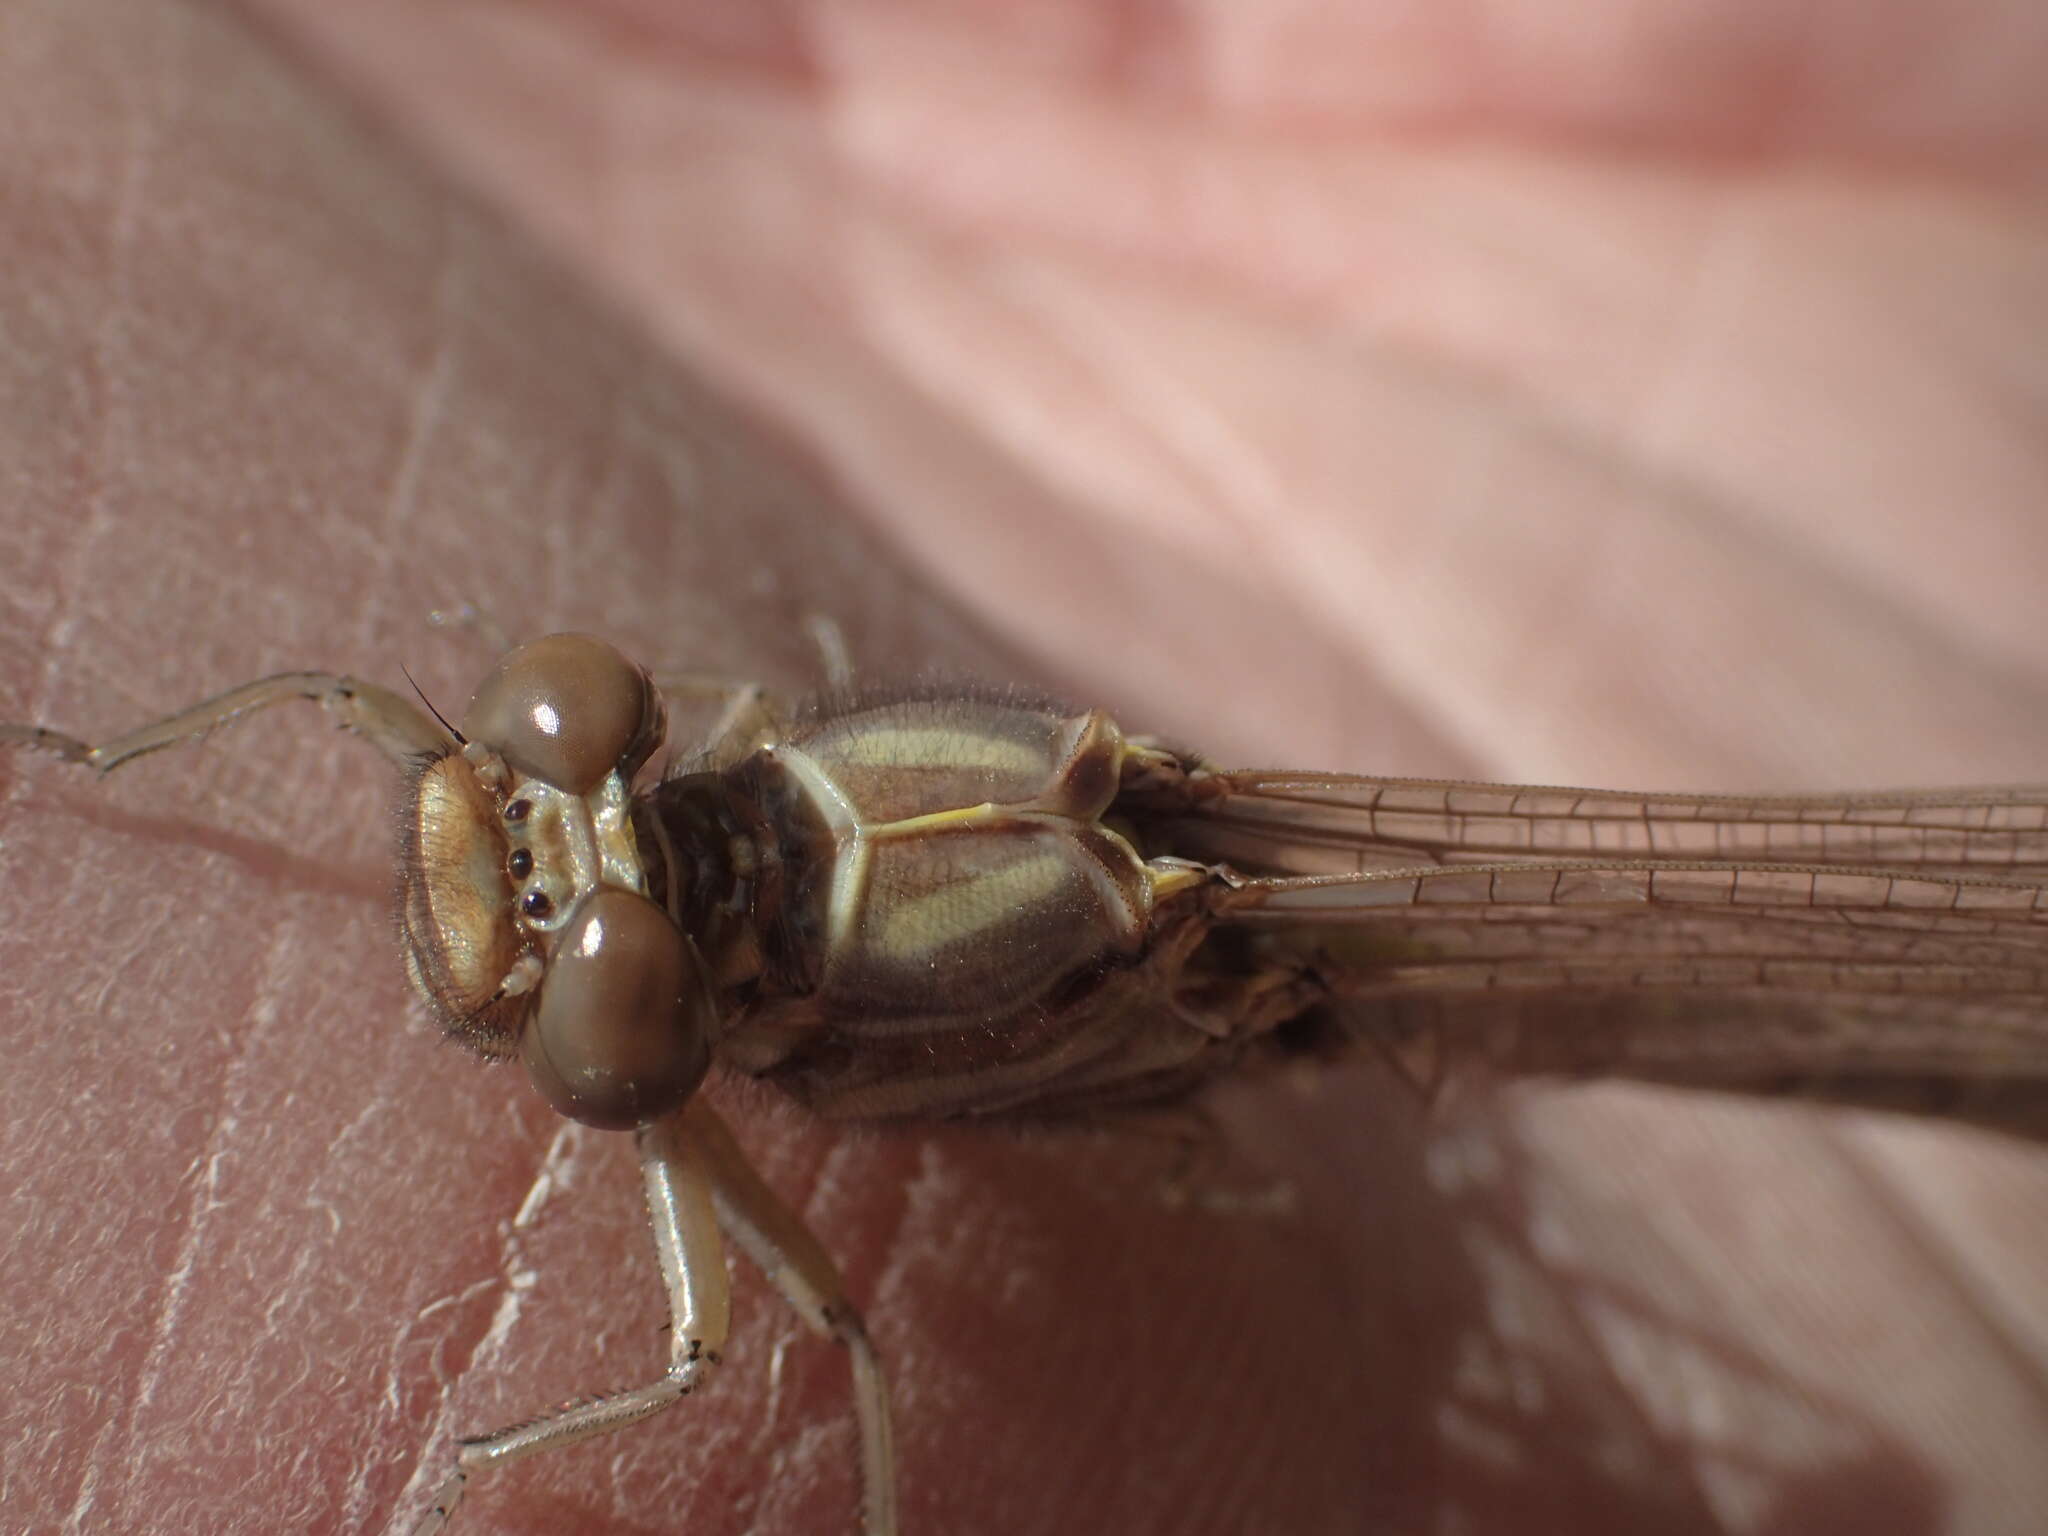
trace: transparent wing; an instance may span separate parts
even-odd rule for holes
[[[1191,857],[1216,858],[1272,871],[1317,872],[1412,865],[1549,860],[1622,861],[1669,860],[1875,868],[2040,881],[2048,877],[2048,786],[1816,796],[1692,796],[1295,773],[1201,771],[1189,781],[1187,812],[1173,822]]]
[[[1215,915],[1256,935],[1260,954],[1303,966],[1327,988],[1341,1030],[1385,1049],[1426,1086],[1473,1064],[1511,1073],[1629,1076],[1690,1085],[1786,1092],[1958,1116],[2039,1133],[2048,1122],[2048,790],[2037,788],[1788,797],[1675,796],[1298,774],[1203,772],[1140,814],[1150,846],[1238,872]]]

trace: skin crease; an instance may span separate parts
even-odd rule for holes
[[[1230,757],[1377,771],[1737,788],[2038,778],[2048,750],[2039,624],[2044,271],[2031,16],[1870,14],[1781,38],[1762,9],[1631,8],[1634,24],[1531,30],[1471,9],[1457,30],[1368,29],[1373,9],[1275,8],[1268,23],[1037,7],[1027,23],[872,6],[788,7],[759,32],[718,31],[711,7],[255,6],[295,63],[206,6],[39,4],[11,15],[0,60],[0,422],[10,483],[0,534],[0,711],[100,731],[278,667],[347,666],[460,706],[491,649],[422,615],[470,597],[520,632],[586,626],[650,660],[802,686],[805,614],[831,613],[863,663],[1042,679]],[[1421,1115],[1363,1072],[1235,1096],[1219,1189],[1293,1181],[1292,1217],[1165,1210],[1145,1139],[819,1129],[761,1094],[723,1092],[744,1141],[840,1259],[895,1377],[906,1531],[2020,1531],[2048,1500],[2046,1170],[2037,1151],[1939,1130],[1614,1089],[1533,1091]],[[408,1013],[386,917],[389,777],[306,711],[91,782],[54,764],[0,757],[0,1009],[11,1107],[0,1119],[2,1509],[31,1530],[381,1531],[450,1437],[649,1374],[666,1341],[623,1141],[559,1129],[516,1078],[473,1069]],[[641,1429],[479,1483],[464,1522],[489,1531],[831,1531],[852,1505],[844,1372],[740,1266],[736,1336],[710,1394]],[[415,145],[547,241],[568,277],[428,176]],[[338,107],[324,71],[405,136],[384,141]],[[704,388],[705,377],[774,413],[764,433]]]

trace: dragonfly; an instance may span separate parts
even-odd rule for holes
[[[715,688],[716,723],[690,749],[664,757],[669,705],[704,682],[660,677],[596,636],[557,633],[504,653],[455,722],[383,685],[323,671],[267,676],[97,744],[47,726],[0,723],[0,742],[105,773],[284,702],[312,701],[404,774],[397,894],[402,957],[414,990],[448,1036],[490,1061],[518,1061],[541,1098],[569,1120],[634,1136],[671,1325],[668,1363],[648,1384],[465,1439],[416,1532],[441,1531],[480,1473],[651,1418],[707,1384],[729,1331],[726,1241],[753,1260],[802,1323],[848,1352],[866,1536],[898,1530],[889,1396],[882,1364],[830,1255],[756,1172],[699,1089],[713,1067],[762,1079],[832,1120],[1068,1119],[1185,1101],[1217,1077],[1370,1051],[1427,1097],[1473,1075],[1616,1077],[1938,1115],[2025,1136],[2048,1133],[2048,786],[1792,796],[1671,795],[1227,768],[1031,690],[935,682],[861,688],[844,679],[798,708],[748,684]]]

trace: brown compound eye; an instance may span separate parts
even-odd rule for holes
[[[545,637],[508,652],[477,690],[461,722],[464,736],[498,751],[513,769],[577,795],[586,794],[616,766],[628,779],[659,744],[666,725],[660,700],[644,672],[610,644],[588,635],[565,633]]]
[[[520,1053],[536,1089],[561,1115],[601,1129],[628,1129],[659,1117],[688,1099],[708,1071],[715,1005],[695,947],[660,907],[634,892],[607,886],[581,901],[560,933],[521,1040]]]

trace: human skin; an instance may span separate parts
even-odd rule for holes
[[[0,711],[97,732],[278,667],[344,666],[460,703],[490,648],[424,615],[468,598],[511,629],[599,628],[646,659],[802,686],[805,616],[829,613],[868,668],[944,667],[1045,681],[1232,758],[1381,771],[1734,788],[2038,778],[2048,736],[2036,609],[2048,460],[2035,338],[2048,331],[2032,19],[1989,14],[1803,43],[1732,7],[1561,58],[1492,25],[1348,46],[1332,10],[1282,12],[1294,34],[1141,18],[1098,40],[1082,12],[1032,11],[1037,32],[854,5],[709,42],[701,8],[298,6],[249,6],[294,47],[285,63],[219,9],[113,3],[22,7],[0,46],[0,424],[10,479],[0,541]],[[895,1377],[907,1531],[2018,1531],[2048,1502],[2043,1163],[2034,1150],[1953,1132],[1625,1090],[1543,1090],[1424,1115],[1362,1070],[1317,1089],[1272,1084],[1223,1107],[1238,1154],[1201,1170],[1220,1192],[1290,1181],[1295,1212],[1166,1208],[1147,1138],[819,1128],[762,1094],[720,1090],[749,1149],[840,1258]],[[30,1530],[380,1530],[416,1508],[455,1435],[650,1374],[666,1341],[623,1139],[559,1129],[513,1074],[474,1070],[408,1009],[386,919],[389,774],[308,712],[280,714],[97,784],[55,763],[0,757],[0,1015],[11,1107],[1,1119],[1,1510]],[[652,1425],[479,1482],[464,1520],[485,1531],[819,1531],[845,1525],[854,1498],[843,1369],[741,1267],[739,1326],[713,1388]],[[550,245],[566,276],[419,166],[447,166]],[[333,78],[400,133],[383,140],[337,107]]]

